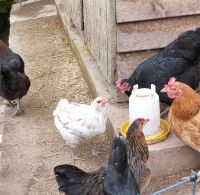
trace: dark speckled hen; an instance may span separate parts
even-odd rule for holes
[[[132,171],[136,179],[139,186],[140,191],[143,192],[146,190],[150,182],[151,174],[150,167],[148,162],[149,154],[148,147],[146,143],[144,135],[142,131],[142,130],[144,126],[149,120],[150,119],[138,118],[131,124],[128,130],[126,135],[126,139],[128,154],[128,161]]]
[[[54,168],[54,172],[56,176],[56,180],[59,186],[59,190],[63,192],[68,195],[138,195],[140,194],[138,186],[136,180],[132,171],[128,164],[127,152],[126,143],[122,136],[114,138],[110,155],[109,156],[108,164],[107,168],[103,167],[98,170],[94,172],[90,172],[88,173],[72,165],[59,165]]]

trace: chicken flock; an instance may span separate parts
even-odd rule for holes
[[[55,167],[54,170],[59,187],[59,191],[65,192],[65,194],[76,195],[80,194],[87,195],[104,195],[102,194],[112,195],[116,194],[139,195],[140,191],[144,192],[148,185],[150,181],[151,174],[148,162],[149,153],[147,145],[145,141],[144,135],[142,131],[143,126],[148,122],[148,119],[138,118],[132,124],[129,128],[127,133],[126,141],[120,134],[114,138],[112,145],[107,167],[102,167],[98,170],[94,172],[87,173],[75,166],[66,164]]]
[[[151,84],[155,84],[161,102],[165,103],[170,106],[168,117],[169,122],[175,135],[181,140],[200,153],[200,95],[194,90],[198,88],[200,79],[200,28],[195,29],[197,30],[184,32],[164,49],[156,55],[148,59],[139,65],[128,79],[117,78],[116,86],[118,93],[125,93],[130,97],[133,85],[138,84],[140,88],[149,88]],[[54,168],[54,172],[60,191],[68,195],[138,195],[143,193],[148,188],[151,178],[151,170],[149,160],[149,152],[142,129],[149,119],[141,118],[137,118],[129,127],[126,134],[126,138],[120,134],[115,136],[112,143],[106,167],[102,167],[95,171],[91,172],[86,172],[73,165],[66,164],[58,165]],[[103,97],[96,97],[90,105],[69,102],[67,99],[60,100],[53,112],[55,126],[58,130],[68,146],[74,148],[81,144],[82,141],[89,140],[99,135],[103,134],[106,130],[107,119],[106,106],[107,99]],[[25,63],[20,56],[9,48],[8,43],[4,43],[0,39],[0,96],[5,99],[7,106],[17,107],[14,116],[23,114],[20,104],[21,98],[27,94],[31,83],[24,70]],[[4,25],[9,25],[9,21]]]

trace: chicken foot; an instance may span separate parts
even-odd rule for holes
[[[100,159],[99,155],[97,155],[102,153],[98,151],[97,150],[95,146],[94,144],[91,155],[89,156],[94,156],[98,158],[99,159]]]
[[[71,150],[70,154],[71,152],[71,159],[73,160],[73,164],[75,164],[76,160],[85,161],[85,160],[83,157],[82,159],[80,155],[74,155],[73,148],[75,147],[69,149]]]
[[[16,111],[13,116],[19,116],[23,114],[24,112],[21,108],[20,104],[20,100],[18,97],[17,102],[17,107]]]
[[[11,100],[13,101],[9,100],[6,100],[6,99],[3,101],[5,105],[9,107],[13,107],[17,104],[16,100]]]

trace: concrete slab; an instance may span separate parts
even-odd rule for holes
[[[61,0],[55,0],[56,6],[67,36],[72,49],[78,60],[85,77],[88,84],[92,90],[94,95],[101,95],[109,98],[110,102],[107,107],[108,114],[113,132],[109,130],[108,134],[112,137],[113,133],[119,132],[119,128],[123,121],[128,118],[128,103],[120,103],[116,104],[113,97],[112,89],[105,80],[96,62],[90,53],[77,31],[64,14],[62,5]],[[164,141],[160,143],[149,146],[150,152],[150,160],[152,169],[153,177],[155,177],[173,174],[181,171],[186,170],[192,169],[200,167],[200,154],[184,144],[180,141],[171,133],[170,133],[169,137]]]
[[[51,0],[31,0],[16,4],[15,3],[12,7],[11,15],[10,19],[11,23],[16,22],[25,21],[27,20],[40,18],[44,17],[53,16],[57,15],[57,11],[56,8],[53,3],[55,1]]]

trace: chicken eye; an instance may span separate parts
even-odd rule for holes
[[[126,84],[125,82],[123,85],[124,88],[127,88],[128,86],[127,82]]]
[[[99,99],[97,102],[98,104],[102,102],[100,101]]]
[[[171,88],[172,91],[175,91],[177,89],[175,88]]]

